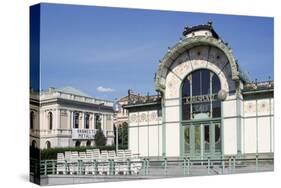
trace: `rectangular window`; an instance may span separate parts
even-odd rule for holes
[[[95,114],[95,129],[101,130],[101,119],[99,114]]]
[[[87,112],[85,115],[85,128],[88,129],[89,129],[89,114]]]
[[[74,125],[73,123],[74,127],[75,128],[77,128],[75,129],[79,128],[79,113],[74,113]]]

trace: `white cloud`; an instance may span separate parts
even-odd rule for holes
[[[98,86],[100,87],[97,87],[97,91],[100,92],[112,92],[115,90],[111,88],[106,88],[102,86]]]

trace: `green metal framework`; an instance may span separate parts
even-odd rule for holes
[[[211,117],[202,119],[192,119],[192,105],[190,105],[190,120],[182,120],[183,113],[182,106],[182,97],[183,81],[180,87],[179,95],[180,93],[179,102],[180,111],[179,115],[180,125],[179,131],[180,129],[180,141],[179,139],[180,147],[180,158],[188,157],[195,159],[217,158],[223,156],[223,139],[222,118],[223,114],[222,107],[222,102],[221,105],[221,118],[212,118],[212,99],[210,102],[210,110]],[[215,126],[219,124],[220,130],[220,143],[216,145],[215,140]],[[209,131],[209,144],[208,153],[206,148],[207,144],[205,144],[204,136],[205,132],[205,125]],[[188,133],[190,144],[189,142],[190,147],[188,148],[185,147],[185,134],[186,130],[189,130]],[[200,137],[200,154],[196,149],[196,137]],[[212,76],[210,76],[210,95],[213,95],[212,88]],[[192,102],[192,79],[190,79],[190,97]],[[196,134],[196,130],[200,132],[200,136]]]

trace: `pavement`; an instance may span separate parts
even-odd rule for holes
[[[237,164],[235,167],[223,166],[220,164],[215,165],[211,165],[209,169],[207,165],[202,165],[198,164],[196,165],[192,165],[188,168],[184,169],[182,165],[176,164],[168,164],[168,167],[165,169],[161,164],[155,165],[151,165],[147,171],[143,167],[138,174],[126,175],[80,175],[45,175],[41,176],[41,180],[40,185],[51,185],[74,184],[92,183],[105,182],[124,181],[133,180],[152,179],[169,178],[177,177],[200,176],[210,175],[229,174],[245,173],[262,172],[269,172],[274,170],[274,164],[266,162],[264,163],[259,163],[257,167],[255,163],[246,164],[248,165],[242,164]]]

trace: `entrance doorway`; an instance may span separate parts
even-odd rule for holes
[[[221,155],[221,144],[222,131],[221,128],[221,101],[218,96],[218,94],[221,89],[220,79],[217,74],[207,69],[199,69],[192,72],[184,79],[182,84],[181,103],[182,110],[181,119],[181,137],[184,139],[181,139],[181,154],[188,157],[198,159],[216,158]]]
[[[221,156],[221,126],[220,122],[202,122],[198,123],[195,123],[183,125],[183,136],[184,142],[183,140],[184,148],[183,146],[184,151],[184,155],[194,159],[207,159],[208,157],[213,158],[215,158]]]

